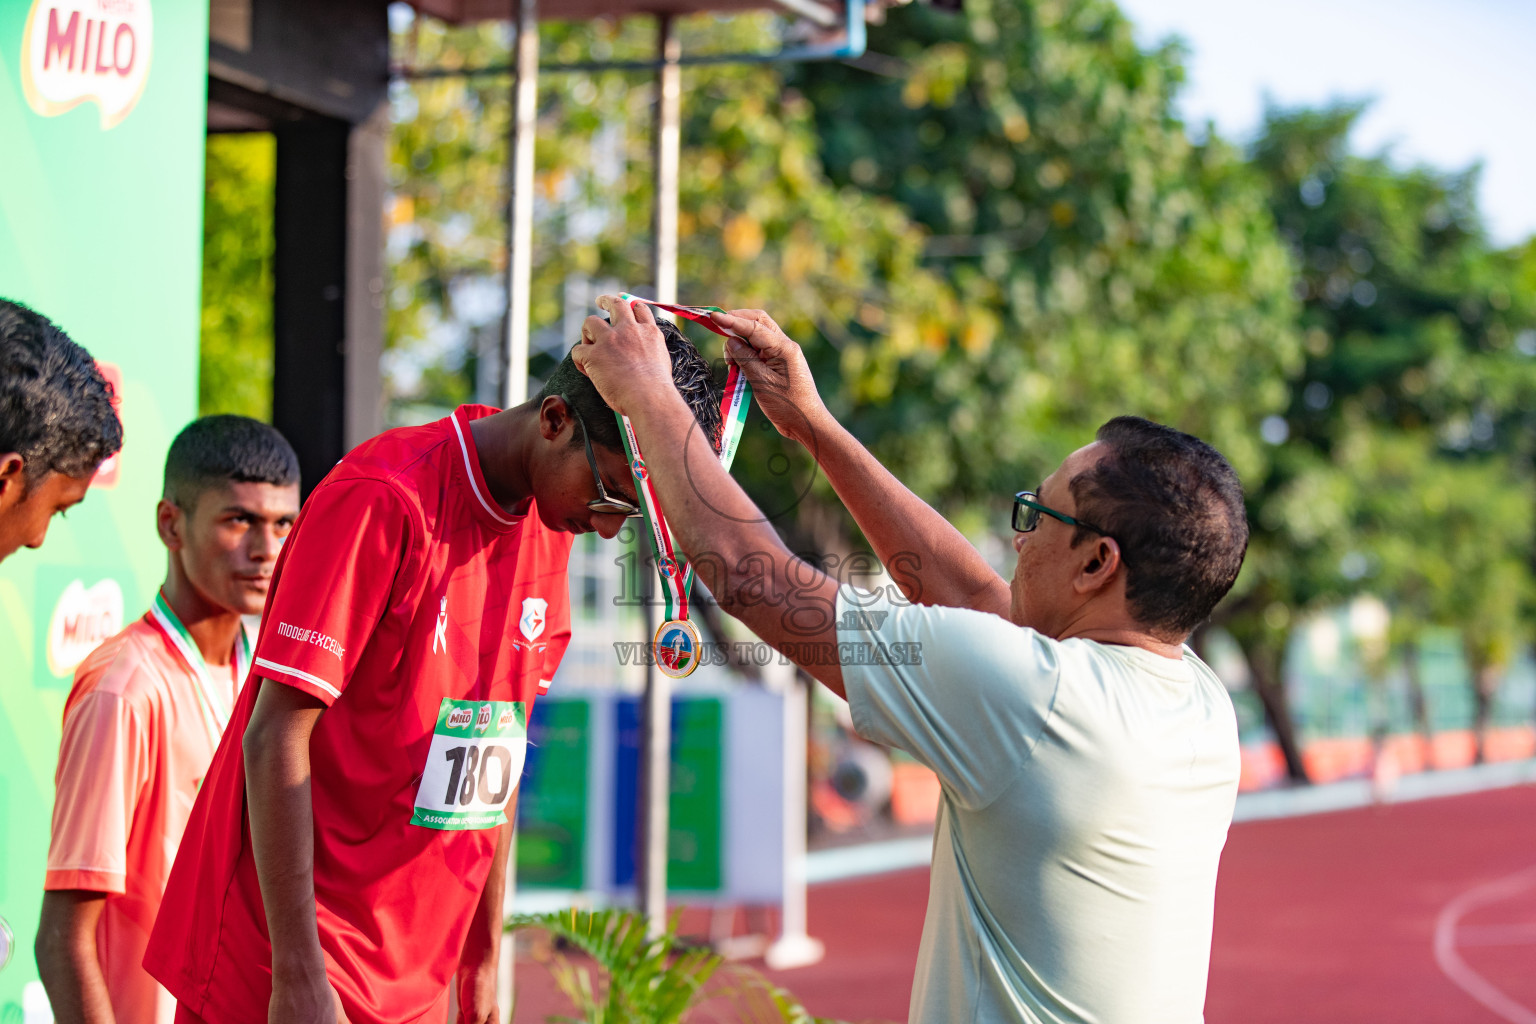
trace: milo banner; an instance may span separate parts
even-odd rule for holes
[[[153,528],[165,449],[176,431],[196,414],[208,0],[0,0],[0,296],[25,303],[52,319],[93,354],[118,389],[126,437],[122,454],[104,468],[86,501],[52,526],[42,550],[21,550],[0,566],[0,916],[14,936],[13,957],[0,971],[0,1022],[46,1019],[31,952],[40,904],[62,710],[75,666],[100,641],[146,610],[164,570],[165,556]]]

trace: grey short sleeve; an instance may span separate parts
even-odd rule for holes
[[[911,605],[844,586],[837,600],[839,655],[855,728],[863,738],[902,750],[933,769],[962,807],[976,810],[989,804],[1011,783],[1032,752],[1049,719],[1060,676],[1057,643],[992,614],[964,609]]]

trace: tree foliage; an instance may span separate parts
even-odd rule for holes
[[[1247,153],[1207,130],[1193,135],[1174,113],[1184,67],[1178,46],[1142,49],[1110,0],[977,0],[955,15],[917,4],[891,10],[859,65],[688,67],[684,73],[680,294],[685,301],[766,307],[803,343],[831,407],[905,480],[974,535],[999,532],[1008,494],[1035,482],[1112,415],[1135,412],[1204,436],[1229,456],[1247,486],[1254,536],[1244,574],[1217,618],[1243,646],[1295,775],[1304,775],[1285,700],[1283,660],[1291,633],[1308,615],[1367,591],[1388,601],[1400,640],[1429,624],[1457,628],[1477,675],[1493,681],[1525,639],[1531,610],[1533,440],[1536,430],[1536,244],[1501,252],[1489,245],[1475,206],[1476,169],[1448,172],[1352,152],[1349,139],[1360,105],[1273,111]],[[400,398],[448,405],[481,390],[485,333],[500,331],[507,80],[474,78],[396,86],[389,338]],[[540,93],[533,322],[548,343],[531,368],[536,378],[569,345],[565,284],[606,279],[640,291],[651,278],[651,75],[616,71],[544,75]],[[738,464],[748,487],[798,545],[830,550],[847,544],[848,525],[834,498],[764,431],[750,431]],[[543,58],[560,62],[648,59],[656,43],[648,18],[544,26]],[[500,28],[452,29],[421,20],[396,43],[423,65],[504,63],[509,36]],[[778,22],[758,15],[682,21],[686,53],[773,49]]]
[[[1269,425],[1277,448],[1268,474],[1250,482],[1259,585],[1226,612],[1252,644],[1278,646],[1298,614],[1354,593],[1372,591],[1386,600],[1397,619],[1400,642],[1431,623],[1459,630],[1474,679],[1480,730],[1499,677],[1524,641],[1531,604],[1532,515],[1531,430],[1536,384],[1536,308],[1521,281],[1525,256],[1495,251],[1486,240],[1475,204],[1476,170],[1453,173],[1422,167],[1398,168],[1387,155],[1352,155],[1348,138],[1363,106],[1341,104],[1318,110],[1269,110],[1252,162],[1267,179],[1274,216],[1296,262],[1307,361],[1291,382],[1287,414]]]
[[[269,133],[211,135],[207,140],[199,390],[199,414],[236,413],[270,422],[272,406],[273,312],[273,222],[275,142]]]
[[[893,324],[929,324],[941,332],[959,307],[941,275],[921,265],[924,233],[895,202],[830,182],[821,169],[812,107],[767,66],[718,65],[685,68],[680,197],[680,295],[684,301],[765,307],[811,348],[835,402],[839,389],[840,352],[857,358]],[[503,274],[504,148],[506,81],[471,79],[416,83],[397,92],[392,165],[394,183],[389,343],[393,359],[416,359],[424,368],[412,377],[412,399],[450,405],[472,393],[476,370],[462,306]],[[560,334],[565,317],[564,288],[572,279],[605,280],[642,293],[651,279],[652,152],[651,75],[617,72],[546,74],[539,93],[532,323],[547,345],[529,364],[535,380],[577,339]],[[799,501],[809,481],[803,454],[788,451],[770,430],[749,431],[738,466],[751,491],[798,542],[838,547],[830,491]],[[540,32],[545,58],[563,62],[644,59],[655,53],[654,29],[647,19],[545,26]],[[506,38],[489,29],[461,30],[423,22],[413,36],[417,61],[439,65],[504,62]],[[687,18],[680,24],[686,52],[743,52],[775,45],[771,18]],[[700,338],[708,354],[720,355],[712,335]],[[486,328],[499,330],[500,306]]]
[[[947,325],[918,325],[917,340],[897,329],[868,349],[850,374],[849,395],[867,415],[866,433],[914,478],[920,492],[951,507],[998,498],[1031,483],[1114,414],[1133,412],[1173,424],[1216,442],[1246,477],[1262,471],[1268,453],[1257,440],[1257,423],[1286,402],[1284,381],[1301,361],[1289,260],[1273,229],[1262,184],[1235,150],[1217,140],[1192,144],[1171,106],[1182,72],[1177,49],[1140,50],[1125,19],[1111,2],[968,3],[962,17],[915,5],[892,12],[888,24],[871,32],[871,49],[902,62],[887,78],[839,65],[807,65],[795,78],[815,106],[830,176],[897,199],[931,230],[926,264],[953,284],[960,314]]]

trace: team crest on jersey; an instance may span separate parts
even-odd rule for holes
[[[530,641],[535,640],[542,635],[546,624],[547,612],[547,601],[541,598],[531,597],[524,599],[519,624],[520,629],[524,637]]]

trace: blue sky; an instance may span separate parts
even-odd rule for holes
[[[1145,45],[1177,34],[1189,45],[1188,80],[1181,102],[1182,113],[1192,125],[1212,120],[1224,137],[1246,143],[1259,125],[1265,94],[1283,105],[1323,103],[1333,98],[1376,98],[1355,134],[1355,150],[1372,154],[1387,146],[1399,162],[1423,162],[1447,169],[1460,169],[1482,159],[1481,206],[1494,241],[1510,245],[1536,233],[1536,0],[1143,0],[1119,0]]]

